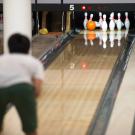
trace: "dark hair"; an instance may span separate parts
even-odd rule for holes
[[[27,54],[29,52],[30,44],[30,40],[25,36],[21,34],[17,33],[14,34],[9,37],[8,44],[10,54],[11,53],[22,53]]]

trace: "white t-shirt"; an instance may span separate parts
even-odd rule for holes
[[[13,85],[19,83],[27,83],[32,84],[32,78],[39,79],[43,80],[43,66],[41,62],[37,59],[29,55],[21,54],[4,54],[0,56],[0,87],[5,87]]]

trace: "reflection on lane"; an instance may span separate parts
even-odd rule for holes
[[[107,47],[112,47],[110,48],[114,47],[114,42],[118,41],[117,42],[116,44],[115,42],[115,46],[121,46],[121,41],[123,37],[126,39],[128,32],[129,31],[111,31],[107,33],[108,32],[99,31],[93,32],[95,31],[89,31],[85,30],[83,33],[84,37],[84,45],[87,45],[85,46],[89,45],[93,46],[94,44],[94,40],[97,39],[99,40],[99,45],[103,47],[105,50]],[[108,43],[108,46],[107,45]]]
[[[125,42],[125,39],[122,32],[121,39],[120,41],[121,45],[118,45],[117,33],[114,33],[110,36],[115,35],[112,39],[114,39],[114,44],[112,48],[110,45],[111,42],[109,33],[105,33],[105,40],[103,37],[100,39],[100,33],[92,33],[94,38],[89,40],[90,36],[87,32],[86,36],[84,31],[84,34],[81,34],[75,37],[72,41],[52,63],[45,72],[45,75],[43,91],[41,98],[39,100],[39,115],[40,119],[39,128],[39,134],[42,135],[82,135],[86,134],[87,130],[96,110],[97,107],[112,69]],[[86,45],[84,36],[88,38],[88,44]],[[106,38],[106,47],[102,47],[105,43]],[[102,38],[102,43],[100,43],[101,41]]]

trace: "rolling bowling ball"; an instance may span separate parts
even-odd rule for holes
[[[96,26],[96,25],[95,21],[88,21],[87,24],[87,29],[91,31],[95,30]]]

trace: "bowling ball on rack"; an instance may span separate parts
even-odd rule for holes
[[[88,21],[87,24],[87,29],[91,31],[95,30],[96,26],[96,25],[95,21]]]
[[[39,30],[39,33],[43,35],[49,34],[48,33],[48,32],[47,28],[43,28]]]

